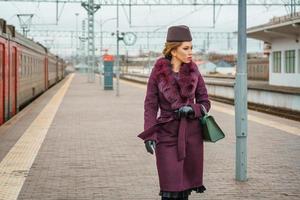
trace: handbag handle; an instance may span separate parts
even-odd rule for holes
[[[207,115],[207,111],[204,105],[202,104],[200,104],[205,115]]]

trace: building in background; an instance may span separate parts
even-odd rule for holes
[[[226,61],[222,60],[221,60],[214,64],[216,64],[216,72],[220,74],[227,75],[232,75],[234,76],[236,72],[236,68],[235,65],[232,64]]]
[[[217,66],[213,63],[209,61],[206,61],[202,60],[195,63],[197,64],[199,70],[202,75],[213,74],[217,73],[216,72],[216,70]]]
[[[295,87],[300,87],[300,23],[300,11],[292,16],[290,15],[279,17],[275,17],[269,21],[269,23],[247,29],[247,33],[248,37],[264,41],[266,49],[266,55],[269,55],[269,81],[270,85],[286,86]]]

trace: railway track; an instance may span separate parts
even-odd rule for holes
[[[249,109],[274,115],[289,119],[295,120],[296,121],[300,121],[300,112],[288,109],[275,107],[271,106],[267,106],[265,105],[248,102],[248,107]],[[147,84],[148,75],[138,74],[123,74],[119,76],[121,79],[141,84]],[[226,98],[213,95],[209,95],[209,96],[211,100],[220,102],[228,104],[234,105],[234,99]],[[229,79],[235,79],[232,77],[225,77]],[[216,78],[224,78],[222,77],[213,77]],[[209,78],[214,78],[210,76]]]

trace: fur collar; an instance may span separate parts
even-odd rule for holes
[[[189,100],[194,98],[197,84],[198,80],[198,70],[197,66],[194,62],[186,63],[182,64],[179,71],[179,78],[180,79],[176,80],[173,74],[170,60],[165,58],[161,58],[157,60],[157,61],[154,67],[155,76],[158,82],[158,87],[165,97],[171,104],[172,108],[177,109],[183,104],[187,104]]]

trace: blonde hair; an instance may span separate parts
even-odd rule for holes
[[[167,58],[172,58],[172,56],[171,51],[178,48],[182,43],[183,42],[167,42],[166,41],[165,46],[162,53],[163,53],[163,55]]]

